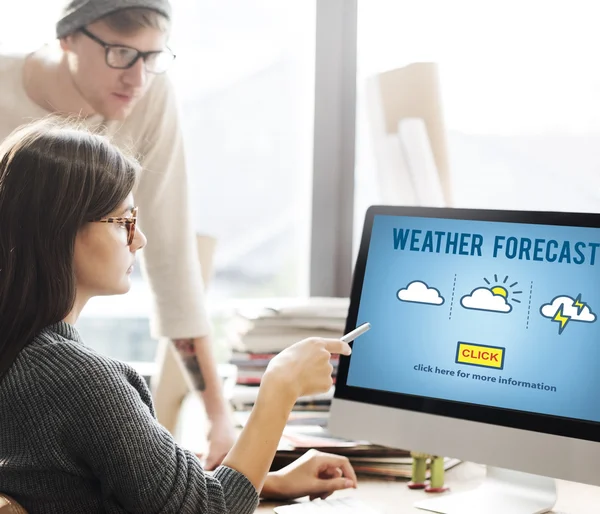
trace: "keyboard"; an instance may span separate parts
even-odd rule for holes
[[[309,502],[305,502],[287,506],[278,507],[273,510],[277,514],[326,514],[330,513],[343,514],[383,514],[383,511],[377,510],[360,500],[350,497],[345,498],[321,500],[320,499]]]

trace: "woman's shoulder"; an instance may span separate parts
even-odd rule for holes
[[[88,384],[93,384],[105,386],[111,384],[128,384],[137,389],[144,389],[145,385],[144,381],[131,366],[126,363],[101,354],[89,347],[77,336],[67,336],[53,329],[44,329],[34,339],[31,343],[24,348],[18,360],[23,368],[35,369],[42,381],[50,380],[58,385],[63,384],[67,385],[83,381]]]
[[[87,418],[92,415],[103,413],[129,413],[140,409],[155,416],[150,392],[144,380],[132,367],[125,363],[101,354],[86,346],[82,341],[67,337],[59,330],[42,330],[21,352],[9,371],[0,393],[0,397],[9,398],[19,398],[22,404],[33,406],[33,411],[53,412],[52,418],[58,420]]]

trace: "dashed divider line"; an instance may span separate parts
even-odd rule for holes
[[[453,306],[454,299],[456,286],[457,274],[455,274],[451,300],[449,316],[449,318],[450,320],[452,316]]]
[[[533,282],[534,281],[531,281],[530,288],[530,293],[528,307],[527,321],[526,325],[526,329],[528,329],[529,325],[531,309],[532,298]]]

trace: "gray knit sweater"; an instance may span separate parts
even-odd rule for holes
[[[222,465],[211,477],[204,472],[196,456],[178,446],[169,433],[156,420],[149,391],[143,379],[128,365],[100,355],[83,344],[77,332],[71,325],[61,322],[46,329],[24,348],[0,384],[0,490],[16,499],[31,513],[82,514],[105,513],[228,513],[243,514],[255,512],[258,501],[257,492],[245,476]]]

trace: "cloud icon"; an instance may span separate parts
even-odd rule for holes
[[[506,300],[504,296],[494,294],[490,289],[483,287],[479,288],[475,288],[470,295],[466,295],[461,298],[461,304],[464,308],[469,309],[488,311],[494,312],[507,313],[511,312],[512,307]]]
[[[561,315],[572,321],[588,322],[590,323],[596,321],[596,316],[586,304],[580,301],[580,297],[574,299],[568,296],[558,296],[549,304],[543,305],[540,310],[542,315],[547,318],[555,318],[558,312],[562,310]]]
[[[428,287],[427,284],[421,281],[413,281],[404,289],[399,290],[397,294],[398,299],[405,302],[421,303],[435,305],[442,305],[444,302],[444,298],[442,297],[437,289]]]

